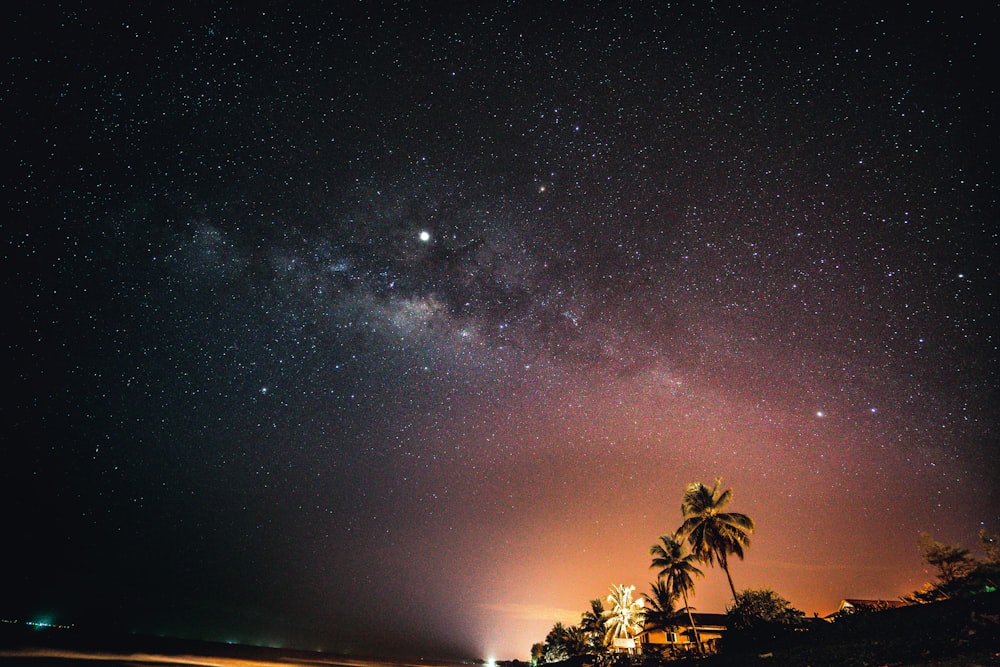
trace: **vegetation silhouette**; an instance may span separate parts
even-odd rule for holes
[[[737,593],[729,569],[729,555],[743,559],[756,523],[746,514],[727,511],[734,492],[721,489],[721,477],[710,489],[699,481],[686,485],[682,499],[682,524],[675,532],[661,536],[650,548],[651,568],[658,570],[647,603],[633,599],[634,586],[616,585],[607,597],[608,609],[600,598],[591,599],[591,608],[582,614],[580,625],[568,628],[558,622],[543,642],[532,648],[533,663],[561,663],[567,667],[652,667],[668,661],[673,665],[697,664],[701,667],[731,667],[756,664],[822,667],[898,664],[956,667],[974,664],[1000,664],[1000,535],[980,529],[978,545],[982,558],[960,545],[947,545],[922,532],[916,546],[924,562],[934,570],[935,580],[896,600],[853,600],[835,615],[809,618],[771,588],[749,588]],[[697,578],[705,576],[697,563],[717,563],[725,573],[734,600],[725,613],[725,632],[705,642],[689,603]],[[661,645],[649,644],[649,631],[684,627],[685,617],[694,641],[677,644],[676,636]],[[695,644],[697,654],[680,650]],[[632,643],[638,636],[645,639],[633,648]]]
[[[984,558],[974,557],[970,550],[959,545],[949,545],[938,541],[926,533],[921,533],[918,544],[924,562],[933,567],[936,573],[936,581],[926,583],[923,587],[904,598],[907,602],[924,603],[968,596],[983,592],[996,592],[1000,579],[1000,536],[981,528],[977,539]]]
[[[670,593],[663,579],[658,579],[650,585],[651,593],[647,600],[647,630],[652,629],[666,631],[680,628],[690,620],[690,616],[684,616],[691,608],[676,609],[677,596]],[[676,657],[677,651],[675,646],[670,646],[670,654]]]
[[[682,513],[685,519],[677,533],[687,538],[697,558],[710,565],[717,561],[725,573],[734,599],[738,596],[729,570],[728,555],[735,555],[742,561],[745,549],[750,545],[749,535],[755,530],[755,522],[745,514],[723,511],[733,498],[732,488],[720,492],[721,478],[717,478],[711,490],[699,481],[689,484],[685,490],[682,502]]]
[[[660,536],[660,543],[650,546],[650,554],[653,558],[650,567],[659,569],[657,575],[658,583],[662,582],[669,597],[676,598],[679,594],[682,598],[699,655],[704,653],[696,625],[692,616],[687,594],[694,589],[694,577],[704,577],[702,572],[695,564],[696,556],[685,549],[683,541],[676,534]]]
[[[787,639],[787,635],[800,629],[803,623],[804,613],[791,606],[790,602],[768,588],[747,589],[738,593],[734,603],[727,608],[727,631],[722,642],[723,650],[749,651],[759,653],[769,652]]]

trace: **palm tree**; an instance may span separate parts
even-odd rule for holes
[[[585,632],[579,625],[567,626],[561,622],[557,622],[547,635],[541,649],[542,662],[549,663],[564,661],[571,658],[587,655],[587,637]]]
[[[657,629],[667,629],[673,627],[677,611],[675,607],[677,597],[667,587],[662,578],[658,578],[655,583],[650,584],[651,593],[646,600],[646,621],[648,625]]]
[[[545,639],[543,650],[544,663],[551,663],[564,661],[570,657],[568,630],[562,622],[557,622],[549,632]]]
[[[655,583],[650,584],[651,588],[651,595],[647,597],[646,618],[647,627],[664,630],[671,630],[677,627],[681,612],[674,608],[677,601],[677,596],[669,591],[663,579],[658,578]],[[675,653],[676,647],[672,643],[670,653]]]
[[[605,631],[604,624],[604,609],[602,600],[598,597],[590,601],[591,608],[582,614],[581,618],[580,627],[587,636],[587,642],[592,651],[596,654],[600,654],[605,649],[604,638]]]
[[[571,657],[583,656],[588,654],[588,638],[586,633],[580,626],[574,625],[566,628],[564,638],[567,654]]]
[[[644,600],[641,598],[637,600],[632,600],[632,593],[636,588],[633,586],[618,585],[611,588],[612,592],[606,599],[612,605],[611,609],[603,612],[604,624],[606,629],[605,644],[613,644],[615,639],[631,639],[642,631],[644,623]],[[633,649],[627,648],[630,653]]]
[[[735,601],[736,591],[728,568],[728,555],[733,554],[743,560],[744,549],[750,546],[749,536],[754,530],[754,522],[748,515],[722,511],[732,500],[732,489],[720,492],[721,478],[717,478],[714,486],[711,490],[700,482],[691,483],[686,487],[682,502],[683,523],[678,532],[679,536],[686,537],[698,559],[711,565],[717,560],[726,575]]]
[[[650,568],[659,568],[657,583],[663,586],[667,594],[675,599],[679,594],[682,598],[699,654],[704,654],[701,642],[691,611],[687,595],[694,587],[694,577],[702,577],[703,573],[695,564],[696,556],[685,550],[682,537],[676,534],[660,536],[660,544],[655,544],[650,547],[650,555],[653,557]]]

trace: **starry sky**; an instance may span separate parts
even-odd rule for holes
[[[770,586],[808,614],[832,612],[843,597],[898,597],[929,579],[915,545],[920,531],[972,547],[979,527],[1000,530],[998,444],[996,73],[986,65],[999,22],[991,3],[770,5],[734,8],[711,2],[290,3],[261,6],[215,2],[141,3],[113,8],[72,1],[23,3],[5,9],[2,103],[6,213],[2,237],[8,396],[2,403],[3,618],[47,617],[138,632],[324,649],[356,655],[525,658],[556,620],[571,622],[619,582],[650,590],[649,545],[679,526],[683,486],[719,477],[758,526],[746,559],[731,568],[737,588]],[[691,603],[698,611],[723,612],[730,593],[720,570],[707,568]]]

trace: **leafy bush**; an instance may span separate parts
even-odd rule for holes
[[[804,614],[771,589],[747,589],[737,594],[735,603],[727,609],[727,618],[728,630],[723,639],[723,650],[766,652],[785,640],[790,633],[801,626]]]

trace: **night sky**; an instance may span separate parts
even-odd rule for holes
[[[758,522],[747,558],[731,567],[737,588],[770,586],[806,613],[830,613],[844,597],[896,598],[930,580],[915,545],[920,531],[973,547],[978,528],[1000,529],[996,71],[989,66],[999,25],[993,3],[845,4],[729,9],[706,2],[658,3],[288,3],[261,9],[234,3],[139,3],[110,10],[98,3],[36,2],[3,9],[3,270],[7,397],[2,403],[3,618],[48,618],[141,632],[383,655],[525,658],[556,620],[572,622],[615,583],[650,590],[649,545],[679,526],[682,488],[695,480],[734,488],[733,508]],[[723,612],[730,596],[723,572],[708,567],[691,604],[701,612]]]

